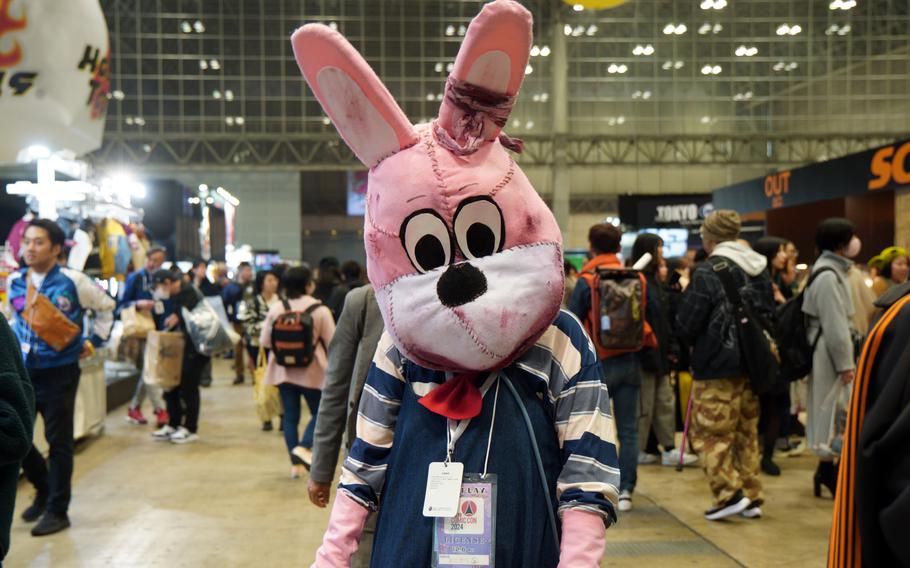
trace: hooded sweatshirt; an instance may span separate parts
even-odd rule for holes
[[[692,369],[695,380],[742,377],[746,375],[742,359],[733,312],[722,285],[710,262],[705,262],[695,268],[690,283],[679,305],[676,321],[679,335],[692,346]],[[718,244],[710,256],[727,258],[734,264],[730,270],[744,300],[758,316],[772,323],[775,306],[771,281],[766,269],[767,261],[765,257],[738,243],[731,241]]]

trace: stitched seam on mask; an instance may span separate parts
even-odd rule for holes
[[[366,210],[366,217],[367,221],[372,229],[379,233],[384,235],[390,237],[397,239],[399,238],[399,234],[383,228],[375,224],[372,217],[370,208],[369,203],[369,199],[367,199],[365,210]]]
[[[494,196],[503,188],[510,183],[514,175],[515,169],[515,163],[511,156],[509,156],[509,166],[507,172],[503,178],[492,190],[489,195]]]
[[[436,154],[436,146],[431,133],[427,132],[425,144],[426,153],[431,163],[431,168],[437,181],[437,185],[441,197],[444,203],[447,215],[452,213],[447,193],[448,191],[447,185],[445,184]]]
[[[416,145],[419,143],[419,136],[418,139],[411,143],[405,146],[390,152],[379,159],[370,169],[373,169],[377,167],[386,159],[400,152]]]
[[[449,308],[448,311],[453,318],[458,322],[479,349],[488,356],[495,359],[500,359],[504,357],[497,354],[488,348],[480,341],[469,327],[468,325],[453,309]]]

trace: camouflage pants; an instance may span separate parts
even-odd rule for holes
[[[752,501],[763,500],[762,487],[759,477],[761,455],[758,440],[759,402],[757,396],[751,391],[746,378],[694,381],[692,389],[693,407],[690,427],[692,447],[703,459],[704,467],[716,504],[724,503],[740,490]]]

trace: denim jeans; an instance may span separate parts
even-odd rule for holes
[[[637,482],[639,401],[641,386],[640,366],[636,354],[629,354],[602,360],[601,362],[611,398],[613,402],[613,411],[620,448],[619,454],[620,470],[620,491],[633,492]]]
[[[305,448],[312,448],[317,415],[322,392],[317,389],[308,388],[289,383],[283,383],[278,386],[284,412],[284,417],[282,423],[283,432],[288,451],[299,445]],[[301,417],[301,396],[305,400],[310,412],[311,417],[304,430],[302,438],[298,438],[299,434],[299,424]]]

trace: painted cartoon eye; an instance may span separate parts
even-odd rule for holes
[[[456,212],[454,223],[455,235],[458,245],[466,258],[473,259],[491,255],[502,250],[505,230],[503,216],[497,204],[488,197],[476,197],[463,201]]]
[[[423,273],[449,264],[452,257],[452,246],[450,233],[444,221],[434,210],[421,210],[408,217],[402,224],[401,239],[409,258],[416,269]]]

